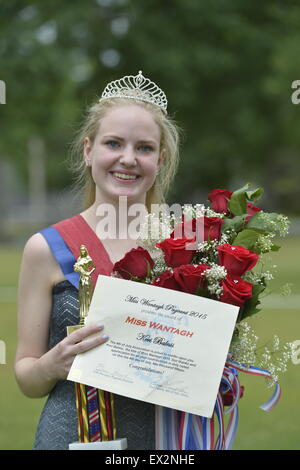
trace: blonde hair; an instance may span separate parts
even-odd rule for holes
[[[100,122],[103,118],[109,109],[119,106],[132,104],[137,105],[142,107],[150,112],[161,131],[161,150],[165,149],[165,155],[158,175],[153,185],[148,191],[146,195],[146,206],[148,211],[151,212],[151,205],[164,203],[167,192],[175,176],[179,161],[179,150],[180,130],[171,117],[164,114],[158,106],[145,102],[132,99],[120,98],[114,98],[97,102],[88,108],[85,118],[81,126],[77,132],[71,147],[70,169],[75,173],[75,188],[83,190],[84,198],[83,204],[85,209],[95,202],[95,183],[92,177],[91,168],[86,166],[83,156],[83,142],[87,136],[93,144],[99,128]]]

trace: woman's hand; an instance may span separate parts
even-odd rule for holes
[[[104,343],[108,340],[108,336],[101,333],[104,327],[103,325],[94,324],[90,324],[75,331],[65,338],[44,355],[43,365],[50,380],[61,380],[66,379],[75,357],[77,354],[85,352],[94,348]]]
[[[46,241],[42,235],[38,233],[30,238],[25,246],[21,265],[18,294],[18,344],[15,361],[15,373],[18,384],[21,390],[26,396],[34,398],[41,397],[48,395],[58,380],[66,378],[76,354],[86,351],[103,343],[108,339],[103,337],[103,328],[98,325],[88,325],[72,333],[55,346],[49,350],[49,333],[51,314],[53,306],[53,287],[65,277],[56,262]]]

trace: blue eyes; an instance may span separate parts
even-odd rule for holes
[[[111,141],[107,141],[106,144],[108,146],[112,148],[116,148],[120,145],[119,144],[117,141],[109,140]]]
[[[144,153],[148,153],[154,150],[152,146],[148,145],[139,145],[137,148],[137,150],[142,152]],[[110,140],[105,143],[105,144],[112,149],[118,149],[121,145],[118,141],[114,140]]]
[[[154,149],[151,146],[147,145],[142,145],[138,147],[139,150],[146,153],[150,152]]]

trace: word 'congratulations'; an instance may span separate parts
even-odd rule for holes
[[[139,326],[143,326],[144,327],[148,325],[148,327],[154,329],[163,331],[188,337],[192,337],[194,333],[186,330],[181,330],[181,329],[165,325],[155,322],[152,321],[148,322],[145,320],[140,320],[133,317],[128,316],[125,322],[128,323]]]

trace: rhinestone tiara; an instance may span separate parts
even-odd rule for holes
[[[99,102],[105,99],[116,98],[123,98],[134,99],[151,103],[160,107],[163,112],[167,114],[167,99],[165,93],[153,82],[143,76],[142,71],[139,71],[137,76],[130,75],[122,77],[121,79],[110,82],[105,88],[99,100]]]

